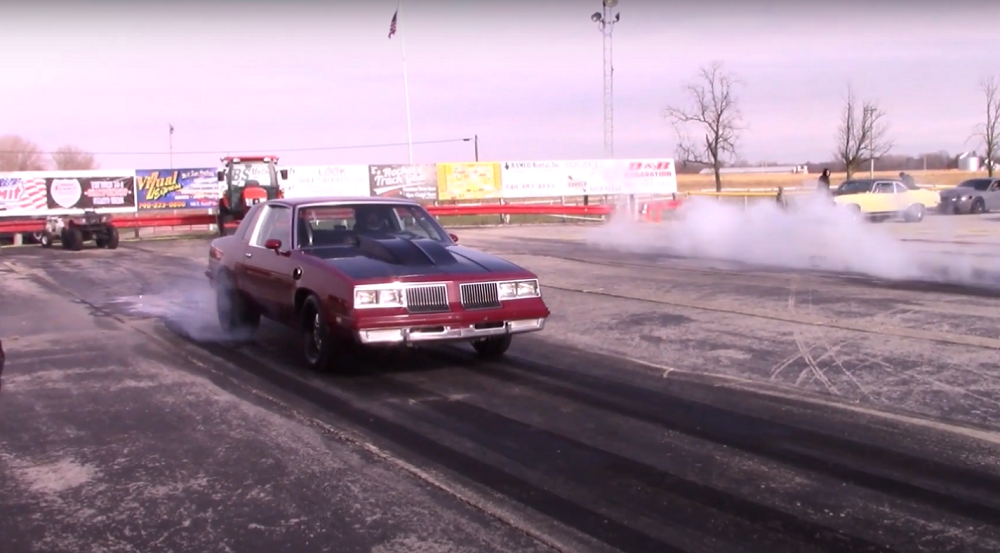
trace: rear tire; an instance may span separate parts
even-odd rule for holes
[[[925,213],[925,209],[923,205],[918,203],[910,206],[906,211],[904,215],[904,220],[907,222],[919,222],[923,220]]]
[[[218,320],[222,330],[228,334],[246,338],[251,337],[259,327],[260,321],[260,313],[247,304],[232,282],[230,276],[223,270],[219,273],[216,288],[216,307]]]
[[[118,247],[120,238],[119,233],[116,227],[109,225],[107,231],[106,247],[109,249],[115,249]]]
[[[48,231],[44,231],[39,238],[39,242],[43,248],[51,248],[53,244],[54,236]]]
[[[495,336],[471,343],[473,347],[480,357],[484,359],[493,359],[498,358],[504,355],[512,343],[512,334],[506,334],[501,336]]]

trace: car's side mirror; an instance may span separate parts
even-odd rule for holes
[[[448,235],[451,240],[456,243],[460,242],[459,241],[459,237],[456,234],[450,233]]]
[[[278,253],[282,245],[281,240],[277,239],[269,239],[265,241],[264,248],[274,251]]]
[[[288,179],[288,169],[281,169],[280,172],[281,179],[286,180]]]
[[[225,179],[224,171],[219,170],[218,172],[217,170],[217,180],[221,182]]]

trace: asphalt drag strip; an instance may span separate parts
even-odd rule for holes
[[[313,375],[292,365],[294,336],[272,327],[263,344],[232,348],[202,342],[204,349],[311,402],[374,437],[402,457],[445,468],[450,478],[490,490],[622,551],[778,550],[783,551],[904,551],[922,545],[952,547],[951,538],[934,535],[937,525],[988,528],[995,541],[1000,509],[997,496],[986,491],[1000,484],[995,463],[997,444],[840,413],[831,420],[829,408],[807,407],[793,400],[767,398],[747,390],[722,389],[715,383],[665,381],[630,370],[631,382],[592,376],[610,370],[621,373],[620,363],[583,352],[558,351],[563,366],[518,360],[481,365],[460,349],[446,348],[386,357],[375,363],[347,364],[342,375]],[[520,351],[528,356],[546,347],[533,343]]]
[[[118,354],[161,360],[170,373],[201,379],[182,393],[204,403],[197,390],[212,388],[233,396],[232,403],[258,406],[252,417],[283,416],[305,429],[272,444],[266,431],[252,445],[261,459],[283,458],[287,472],[308,471],[310,481],[285,479],[287,498],[309,498],[316,481],[337,482],[338,475],[316,458],[279,455],[307,434],[331,451],[360,449],[380,472],[363,475],[370,487],[410,479],[473,509],[452,511],[502,521],[514,536],[526,534],[563,551],[993,551],[1000,546],[998,439],[994,430],[919,418],[914,414],[879,412],[866,405],[788,387],[658,367],[570,345],[560,338],[571,329],[591,341],[595,335],[585,324],[572,327],[555,316],[552,331],[516,341],[507,361],[481,364],[465,346],[397,353],[352,352],[341,374],[311,374],[298,367],[298,336],[266,322],[251,342],[224,340],[213,326],[208,292],[197,290],[196,261],[185,264],[182,246],[165,245],[162,253],[138,250],[69,257],[63,263],[25,258],[10,265],[16,274],[48,290],[55,309],[72,298],[81,312],[116,333]],[[634,301],[560,291],[549,296],[563,318],[603,312],[605,303],[621,313],[647,316],[648,307]],[[185,287],[183,309],[134,311],[122,297],[140,293],[150,302],[167,287]],[[762,275],[748,286],[761,303],[772,299],[759,293],[774,276]],[[717,352],[723,343],[705,330],[697,349]],[[723,290],[729,277],[718,275],[690,286]],[[777,348],[762,362],[746,357],[748,367],[770,367],[782,352]],[[695,319],[690,306],[657,316]],[[124,348],[128,328],[147,349]],[[218,445],[228,442],[223,429],[205,438]],[[231,473],[252,474],[260,468],[233,465]],[[75,328],[83,323],[63,315],[61,323]],[[890,362],[903,367],[905,355],[897,352]],[[712,319],[720,329],[735,315]],[[636,322],[629,332],[651,332]],[[418,509],[406,501],[395,512]],[[0,411],[6,408],[7,374]],[[234,513],[223,509],[218,524]]]
[[[319,429],[253,389],[191,363],[148,330],[160,322],[123,317],[66,292],[29,267],[5,271],[0,299],[0,322],[7,358],[0,391],[0,550],[5,553],[174,552],[405,552],[552,551],[547,546],[433,485],[395,468],[376,453]]]

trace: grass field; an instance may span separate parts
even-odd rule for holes
[[[813,187],[820,173],[800,174],[780,173],[778,174],[734,174],[721,176],[723,190],[747,189],[751,188],[794,187],[803,186],[804,182]],[[908,171],[918,184],[943,185],[955,185],[966,179],[987,176],[986,171],[970,172],[953,170],[943,171]],[[678,187],[681,192],[709,189],[714,189],[714,175],[678,175]],[[832,173],[830,185],[835,186],[847,179],[845,173]],[[874,172],[876,177],[885,177],[898,178],[899,171]],[[868,170],[855,173],[854,178],[868,178]]]

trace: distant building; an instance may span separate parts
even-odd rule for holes
[[[720,169],[720,174],[785,174],[789,173],[796,174],[809,174],[807,165],[796,165],[794,166],[769,166],[747,167],[729,167]],[[704,168],[698,174],[709,175],[714,173],[713,168]]]

